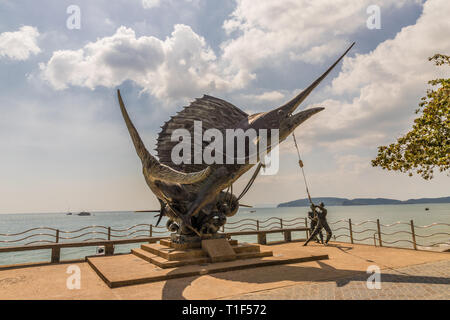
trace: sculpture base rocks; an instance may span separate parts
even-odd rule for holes
[[[289,254],[274,255],[269,247],[246,243],[240,244],[235,240],[225,239],[220,240],[203,240],[206,242],[196,242],[196,248],[181,249],[177,248],[178,244],[168,239],[162,240],[158,243],[143,244],[139,249],[133,249],[131,254],[97,257],[91,257],[87,259],[89,264],[104,281],[111,288],[166,280],[201,275],[259,267],[303,262],[328,259],[328,255],[321,255],[313,256],[301,252],[301,250],[296,250]]]
[[[143,244],[141,248],[132,250],[133,254],[161,268],[171,268],[189,265],[195,265],[240,259],[245,259],[272,256],[272,251],[261,251],[259,245],[245,243],[240,245],[236,240],[230,240],[223,237],[222,238],[210,239],[187,243],[180,244],[169,240],[162,240],[158,243]]]
[[[170,238],[171,242],[175,244],[180,245],[180,249],[182,247],[188,248],[189,247],[201,247],[201,242],[202,240],[213,239],[225,239],[227,235],[218,233],[209,235],[205,235],[202,237],[200,237],[196,235],[191,236],[176,234],[178,233],[171,233]]]

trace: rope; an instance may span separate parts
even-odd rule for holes
[[[314,205],[311,198],[308,187],[307,182],[306,176],[304,171],[303,166],[304,166],[302,161],[301,158],[299,149],[294,132],[292,134],[297,152],[299,160],[299,165],[301,169],[304,179],[304,181],[308,198],[311,204]]]
[[[299,160],[299,165],[302,171],[303,177],[304,177],[304,181],[308,198],[311,204],[313,204],[312,200],[310,195],[306,177],[303,167],[304,166],[302,161],[301,158],[299,149],[294,133],[292,133]],[[260,162],[254,173],[250,179],[248,183],[244,189],[241,193],[238,198],[238,201],[246,194],[252,185],[256,178],[262,166],[263,166],[261,162]]]

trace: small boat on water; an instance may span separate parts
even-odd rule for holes
[[[91,213],[89,212],[83,211],[77,214],[79,216],[91,216]]]
[[[429,208],[427,207],[426,206],[425,211],[429,211]]]

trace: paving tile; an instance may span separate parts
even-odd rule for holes
[[[244,294],[240,297],[243,299],[259,299],[263,296],[267,299],[273,299],[274,296],[281,295],[285,292],[290,292],[286,298],[293,299],[305,299],[326,300],[331,299],[340,300],[344,299],[349,300],[383,300],[385,299],[394,300],[435,299],[450,300],[450,260],[448,260],[401,268],[385,270],[381,276],[381,289],[368,289],[366,285],[366,279],[361,276],[356,276],[345,278],[346,284],[339,286],[332,282],[295,285],[288,287],[268,290],[264,292]],[[340,278],[340,283],[345,283]]]

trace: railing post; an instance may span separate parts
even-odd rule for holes
[[[51,263],[59,263],[60,261],[60,247],[53,247],[51,250]]]
[[[153,226],[154,225],[150,224],[149,232],[149,236],[152,237],[153,235]]]
[[[108,236],[107,234],[108,240],[111,240],[111,227],[108,227]]]
[[[258,244],[266,245],[267,241],[266,238],[266,234],[265,232],[262,232],[258,233]]]
[[[280,220],[280,229],[283,229],[283,222],[281,217]]]
[[[379,241],[379,246],[382,247],[381,231],[380,222],[378,218],[377,220],[377,229]]]
[[[114,254],[114,247],[113,243],[109,243],[105,245],[105,255],[109,256]]]
[[[256,220],[256,230],[259,231],[259,220]]]
[[[413,220],[410,220],[411,230],[412,235],[413,245],[414,250],[417,250],[417,247],[415,233],[414,224]]]
[[[56,234],[55,241],[57,243],[59,243],[59,237],[60,231],[58,230],[60,229],[56,230]]]
[[[307,217],[304,218],[305,227],[308,228],[306,231],[306,239],[310,238],[309,237],[309,232],[308,223]]]
[[[284,230],[284,236],[285,242],[290,242],[292,241],[292,237],[291,232],[290,230],[286,230],[285,232]]]
[[[352,229],[352,223],[350,218],[349,221],[349,225],[350,239],[352,245],[354,243]]]

